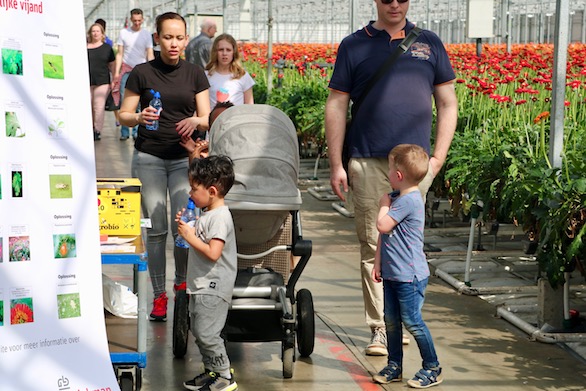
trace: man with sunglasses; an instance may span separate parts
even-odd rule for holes
[[[374,0],[377,10],[377,19],[344,39],[339,47],[325,110],[326,130],[330,168],[330,183],[335,193],[343,202],[350,186],[354,211],[357,235],[360,243],[361,273],[366,322],[371,329],[371,340],[365,351],[366,355],[387,355],[387,336],[397,339],[397,332],[387,333],[384,318],[384,296],[382,284],[374,282],[372,276],[378,233],[376,226],[380,195],[390,192],[387,155],[397,144],[416,144],[424,148],[430,157],[428,174],[419,187],[424,198],[434,178],[444,163],[455,131],[457,119],[457,102],[454,86],[455,75],[443,44],[436,34],[424,29],[406,53],[402,54],[363,98],[358,112],[354,112],[351,127],[346,131],[349,104],[359,99],[374,74],[414,26],[406,17],[410,0]],[[378,382],[401,381],[401,364],[402,356],[398,359],[389,357],[389,365],[374,379]],[[441,371],[437,362],[424,362],[424,369],[429,377],[423,380],[411,380],[408,384],[414,387],[423,384],[425,388],[439,383],[436,378]],[[433,152],[430,143],[433,114],[432,97],[436,108],[436,131]],[[342,162],[342,152],[345,144],[350,160],[346,171]],[[413,284],[425,284],[413,277]],[[437,368],[439,372],[428,372],[430,368]],[[420,337],[416,331],[413,335],[417,341]],[[402,341],[392,341],[393,346]]]

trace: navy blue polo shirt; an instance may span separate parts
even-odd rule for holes
[[[428,30],[424,30],[407,52],[400,56],[392,67],[373,87],[363,101],[347,135],[350,157],[386,157],[391,149],[398,144],[407,143],[421,145],[429,154],[432,122],[432,97],[434,86],[456,79],[444,45],[436,34]],[[415,25],[407,21],[405,29],[393,40],[386,31],[376,29],[370,24],[343,39],[339,47],[334,69],[329,88],[349,94],[352,101],[357,100],[373,75]]]

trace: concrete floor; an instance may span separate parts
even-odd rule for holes
[[[382,386],[373,384],[369,378],[386,364],[385,357],[365,357],[363,350],[370,336],[364,321],[358,262],[358,246],[353,227],[353,220],[342,216],[333,210],[329,201],[319,201],[304,191],[301,212],[304,238],[313,241],[313,255],[296,288],[306,288],[312,291],[316,318],[316,343],[313,355],[295,362],[293,379],[283,379],[279,343],[228,343],[228,351],[240,390],[353,390],[408,389],[406,382]],[[504,320],[495,317],[495,306],[479,298],[460,294],[437,277],[431,277],[424,309],[424,317],[431,331],[444,372],[444,383],[433,388],[439,390],[582,390],[586,388],[584,360],[562,344],[553,345],[530,341],[525,334]],[[174,359],[171,348],[172,304],[171,299],[167,323],[149,323],[147,333],[148,359],[143,375],[143,390],[181,390],[183,381],[201,372],[201,360],[195,344],[189,346],[187,354],[183,359]],[[96,168],[98,177],[129,177],[132,140],[119,141],[112,114],[108,113],[101,141],[96,142]],[[409,379],[420,367],[420,355],[414,343],[405,347],[404,378]],[[105,266],[103,271],[114,279],[130,285],[131,277],[127,270],[115,266]],[[172,261],[168,261],[167,276],[173,275]],[[167,260],[171,260],[172,243],[169,239]],[[172,281],[168,278],[167,289],[172,298]],[[453,258],[462,257],[460,252],[452,254]],[[436,244],[448,246],[437,238]],[[327,182],[327,173],[319,176]],[[448,250],[443,260],[449,260]],[[441,238],[450,237],[448,231]],[[153,291],[149,291],[149,304]]]

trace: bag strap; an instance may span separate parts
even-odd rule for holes
[[[361,104],[372,88],[380,79],[393,65],[400,56],[408,50],[410,46],[414,43],[421,33],[422,29],[416,26],[411,29],[409,34],[404,38],[398,46],[378,69],[376,73],[372,76],[360,97],[353,103],[351,111],[352,111],[352,118],[356,115]]]

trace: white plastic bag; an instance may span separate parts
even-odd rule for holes
[[[103,296],[103,305],[106,310],[116,316],[123,318],[137,318],[137,313],[138,297],[132,292],[130,288],[126,286],[114,281],[104,274],[102,274]]]

